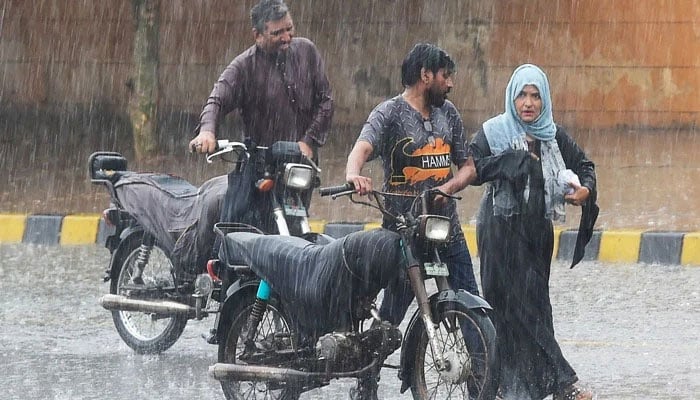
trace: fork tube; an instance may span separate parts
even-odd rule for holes
[[[432,311],[430,306],[426,288],[419,262],[416,260],[411,251],[410,246],[406,246],[405,249],[409,262],[409,266],[407,272],[417,303],[427,334],[429,343],[436,360],[436,368],[439,370],[444,370],[445,366],[442,355],[439,351],[440,347],[436,341],[436,328],[432,318]]]
[[[272,193],[270,194],[273,207],[273,213],[276,224],[277,225],[279,234],[285,236],[290,236],[289,228],[288,227],[283,209],[279,203],[275,194]]]
[[[301,217],[300,218],[300,225],[301,233],[304,234],[311,232],[311,229],[308,220],[308,209],[304,209],[306,210],[305,216]],[[303,203],[300,192],[296,192],[294,193],[295,197],[295,201],[299,204],[303,206],[304,203]]]

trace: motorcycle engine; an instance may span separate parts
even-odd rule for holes
[[[383,360],[401,346],[402,336],[399,329],[384,321],[383,323],[368,330],[360,333],[352,332],[334,332],[321,336],[316,343],[316,354],[319,359],[327,363],[326,368],[337,372],[357,370],[369,364],[373,358],[379,357]]]
[[[334,332],[321,336],[316,343],[316,354],[319,359],[326,362],[328,368],[337,371],[350,371],[356,369],[361,360],[361,342],[355,333],[350,332],[346,333],[340,332]]]

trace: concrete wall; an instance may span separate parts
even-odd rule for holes
[[[559,120],[580,129],[626,126],[646,127],[695,126],[699,109],[700,74],[698,70],[700,4],[692,0],[619,0],[611,3],[594,0],[467,1],[367,0],[289,0],[299,34],[313,39],[324,54],[337,100],[336,124],[358,125],[378,101],[399,91],[398,67],[407,50],[417,41],[434,41],[449,51],[459,63],[458,84],[452,96],[470,126],[477,126],[480,121],[502,110],[503,89],[513,68],[523,62],[539,63],[549,74],[554,94],[555,113]],[[107,103],[121,109],[127,103],[133,31],[130,0],[6,0],[0,7],[0,101],[34,106]],[[164,106],[197,114],[221,69],[238,53],[252,43],[248,11],[253,1],[207,0],[163,0],[161,16],[161,84]]]
[[[550,76],[556,122],[564,124],[596,163],[599,181],[601,213],[598,227],[696,231],[700,225],[697,199],[700,194],[700,134],[695,129],[700,109],[700,41],[700,2],[693,0],[617,0],[611,3],[594,0],[432,0],[288,0],[300,35],[314,39],[325,58],[337,105],[333,135],[321,154],[324,185],[342,181],[345,158],[368,112],[381,100],[400,92],[399,65],[412,44],[423,40],[437,43],[453,55],[458,64],[457,85],[450,97],[461,110],[468,132],[474,132],[483,120],[503,110],[503,92],[511,71],[523,62],[540,64]],[[85,161],[93,150],[120,151],[132,161],[132,140],[126,109],[129,93],[133,28],[131,0],[4,0],[0,10],[0,211],[26,213],[98,212],[105,202],[103,191],[90,186],[85,177]],[[183,154],[202,105],[218,75],[232,58],[252,43],[248,13],[253,0],[163,0],[161,13],[160,80],[162,95],[160,122],[161,157],[130,167],[178,174],[197,184],[223,170],[213,170],[202,161]],[[328,220],[376,220],[360,210],[355,213],[315,199],[316,216]],[[459,210],[464,222],[470,222],[478,208],[479,188],[465,189]],[[371,167],[368,171],[377,177],[379,168]],[[569,225],[576,226],[575,209]]]

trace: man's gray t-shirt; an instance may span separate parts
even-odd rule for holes
[[[441,185],[452,177],[452,164],[459,166],[466,161],[468,156],[462,120],[455,106],[448,100],[440,107],[433,107],[429,119],[425,121],[421,114],[411,106],[400,95],[381,103],[371,112],[361,131],[358,141],[366,141],[373,146],[374,151],[370,159],[378,157],[382,160],[384,175],[383,190],[394,193],[417,194],[424,190]],[[452,241],[463,238],[454,200],[450,200],[445,207],[431,211],[432,213],[451,217],[452,223]],[[387,199],[387,208],[397,213],[406,210],[411,204],[411,199],[391,197]],[[385,220],[385,227],[390,227]]]

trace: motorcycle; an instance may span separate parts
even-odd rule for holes
[[[219,221],[219,215],[229,210],[223,201],[230,184],[237,183],[235,190],[250,190],[250,196],[258,207],[243,206],[245,211],[256,210],[243,216],[252,220],[262,218],[261,225],[271,233],[296,234],[317,241],[317,235],[310,232],[307,210],[302,197],[318,185],[318,167],[301,153],[296,142],[279,142],[267,147],[219,139],[217,152],[207,156],[207,162],[222,161],[232,164],[231,173],[211,179],[198,188],[179,177],[167,174],[134,172],[127,169],[127,160],[117,152],[95,152],[88,159],[89,176],[93,184],[105,185],[110,195],[110,206],[101,215],[110,229],[104,245],[110,251],[111,259],[103,281],[110,281],[110,292],[99,300],[101,305],[112,313],[113,322],[122,340],[137,353],[146,354],[164,352],[179,339],[189,319],[200,320],[212,314],[218,314],[222,301],[219,282],[214,282],[206,271],[208,260],[216,256],[214,224]],[[244,179],[239,179],[244,172],[256,182],[255,187]],[[212,335],[207,341],[215,344],[216,335]],[[263,218],[262,211],[270,214]]]
[[[222,281],[226,294],[217,331],[219,336],[218,362],[208,368],[210,376],[219,381],[227,399],[259,398],[296,399],[305,391],[329,385],[332,379],[358,378],[356,397],[374,399],[379,373],[389,355],[401,347],[399,371],[402,394],[410,388],[415,399],[446,398],[493,399],[496,395],[498,376],[495,329],[489,317],[490,305],[483,299],[465,291],[449,288],[447,265],[440,261],[438,247],[449,240],[450,218],[429,214],[429,204],[436,194],[456,198],[434,189],[413,196],[413,205],[408,212],[395,216],[383,206],[386,197],[407,195],[372,191],[369,201],[355,200],[351,184],[320,189],[321,196],[348,196],[352,202],[375,208],[398,225],[397,231],[384,229],[356,232],[325,244],[313,244],[301,238],[262,234],[245,225],[217,224],[215,229],[222,242],[222,250],[211,271]],[[403,271],[407,275],[418,305],[403,336],[398,327],[380,319],[375,302],[380,291],[392,283]],[[429,277],[435,280],[437,292],[429,296],[425,282]]]

